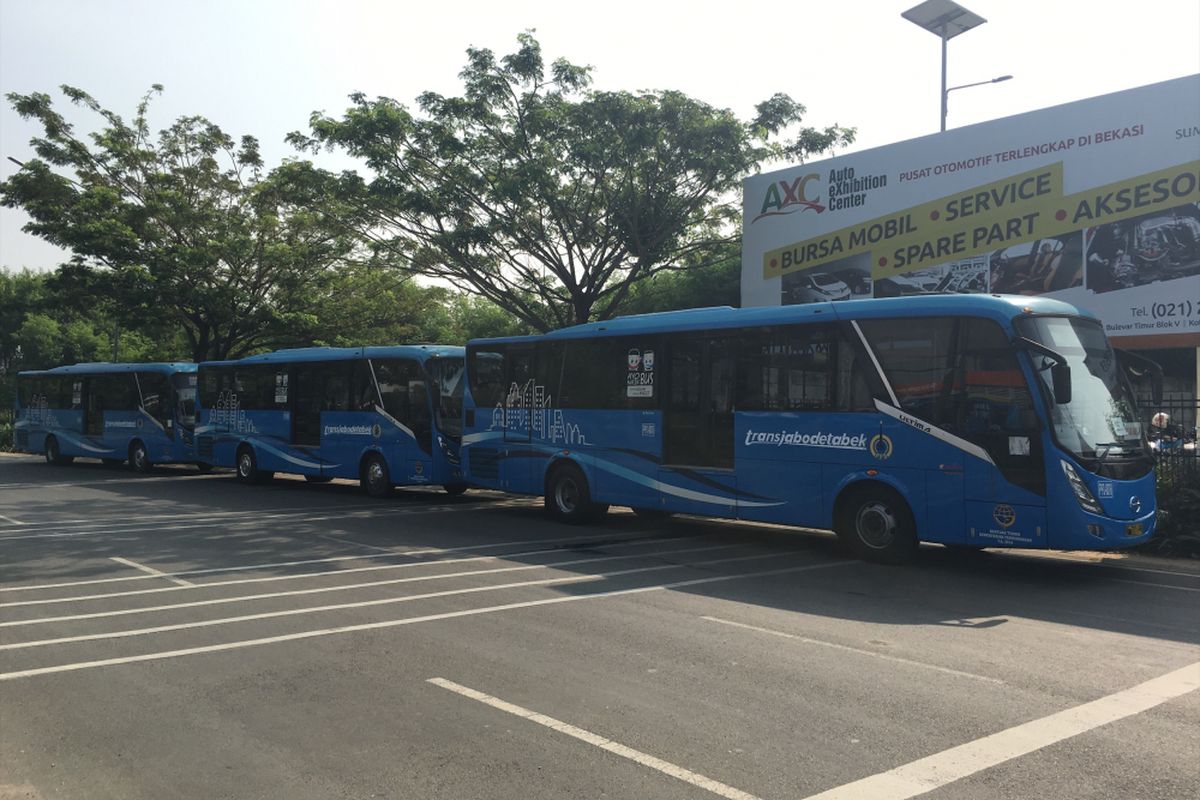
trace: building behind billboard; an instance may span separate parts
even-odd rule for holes
[[[1185,347],[1191,368],[1200,357],[1200,74],[750,177],[744,182],[742,304],[756,306],[936,292],[984,292],[1054,296],[1097,314],[1118,347],[1171,350],[1177,358]]]

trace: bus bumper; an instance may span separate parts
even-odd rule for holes
[[[1086,512],[1080,509],[1079,519],[1067,529],[1056,531],[1053,546],[1058,549],[1076,549],[1109,550],[1133,547],[1143,543],[1152,537],[1156,529],[1156,509],[1140,517],[1130,520],[1119,520]]]

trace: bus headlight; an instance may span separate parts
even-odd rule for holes
[[[1091,513],[1103,514],[1103,509],[1092,494],[1086,484],[1078,474],[1073,465],[1063,459],[1061,463],[1069,484],[1080,506]]]

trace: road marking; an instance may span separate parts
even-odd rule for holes
[[[395,554],[397,551],[391,548],[381,547],[327,534],[316,534],[317,538],[323,539],[337,543],[349,545],[380,552]]]
[[[195,520],[212,520],[228,517],[244,517],[267,514],[301,514],[336,510],[349,511],[378,510],[387,508],[376,502],[348,504],[344,506],[328,505],[302,507],[253,508],[244,510],[224,511],[208,511],[176,512],[160,514],[146,514],[138,512],[136,524],[149,524],[166,520],[190,521]],[[24,524],[30,529],[40,528],[45,529],[63,528],[80,526],[101,527],[125,526],[131,524],[128,519],[102,518],[84,518],[41,520],[28,521]]]
[[[98,486],[133,483],[166,482],[176,482],[181,480],[210,479],[225,477],[221,475],[210,475],[190,474],[181,471],[177,474],[154,477],[125,478],[91,481],[46,483],[34,482],[12,483],[0,483],[0,490],[70,488],[84,486]]]
[[[1145,711],[1200,688],[1200,661],[1188,666],[1122,691],[1022,724],[881,773],[811,796],[805,800],[905,800],[931,791],[976,773],[1102,726]]]
[[[757,578],[830,568],[859,563],[847,560],[728,575],[724,575],[677,581],[663,584],[578,595],[564,595],[534,600],[413,617],[305,631],[269,637],[105,659],[71,663],[0,673],[0,682],[44,675],[183,657],[349,633],[390,628],[520,609],[581,601],[611,598],[742,579]]]
[[[421,594],[291,609],[143,628],[1,644],[0,651],[19,650],[44,646],[123,638],[277,618],[396,604],[437,598],[530,587],[585,583],[634,574],[672,569],[679,569],[777,557],[774,553],[726,559],[716,559],[687,563],[675,563],[634,568],[590,575],[579,575],[474,587]],[[726,549],[730,546],[703,549]]]
[[[152,568],[124,558],[118,557],[111,557],[111,560],[133,568],[154,577],[165,579],[179,586],[190,587],[196,585],[188,581],[168,574]]]
[[[304,523],[333,520],[368,519],[380,516],[398,516],[463,512],[474,512],[510,507],[520,507],[527,504],[514,501],[505,503],[477,504],[458,504],[446,506],[425,506],[417,508],[391,508],[374,511],[358,511],[347,513],[333,513],[323,516],[306,516],[295,514],[280,514],[241,520],[201,520],[188,524],[107,526],[101,529],[95,527],[61,532],[41,532],[19,535],[0,536],[0,543],[34,539],[76,538],[116,533],[152,532],[157,534],[211,527],[226,526],[229,530],[261,525],[264,520],[283,521],[301,516]]]
[[[257,583],[267,583],[318,577],[339,576],[367,572],[520,557],[561,551],[561,546],[524,551],[491,554],[457,559],[428,559],[402,564],[388,564],[332,570],[198,583],[186,588],[203,589]],[[466,552],[488,548],[532,544],[546,544],[580,542],[586,541],[598,546],[625,545],[639,547],[679,539],[690,539],[699,537],[663,537],[604,540],[597,541],[593,536],[587,536],[475,545],[452,548],[432,548],[392,553],[397,557],[410,557]],[[0,608],[67,603],[179,591],[186,587],[160,587],[156,588],[1,603]],[[197,570],[163,574],[174,576],[193,575],[217,572],[353,560],[359,561],[386,557],[381,555],[346,556],[263,565]],[[153,576],[139,576],[135,578],[113,579],[99,579],[103,581],[148,579]],[[1,592],[16,591],[24,587],[0,590]]]
[[[638,558],[636,554],[614,554],[604,556],[549,563],[426,575],[408,578],[400,578],[289,591],[256,594],[154,606],[50,617],[44,617],[0,622],[0,628],[36,625],[159,612],[240,602],[244,602],[377,587],[387,585],[467,577],[491,574],[554,568],[607,561]],[[742,546],[734,544],[687,548],[665,551],[657,551],[648,555],[661,556],[736,548]],[[0,645],[0,650],[16,648],[21,644]],[[480,559],[462,559],[469,561]]]
[[[872,657],[887,661],[933,670],[958,677],[970,678],[996,684],[1005,684],[1004,680],[932,664],[845,645],[798,635],[710,616],[700,616],[704,620],[794,640],[807,644],[816,645]]]
[[[511,703],[440,677],[426,679],[429,683],[579,740],[722,797],[732,800],[759,800],[755,796],[705,776],[562,721]]]
[[[0,514],[0,520],[2,520],[17,526],[25,526],[26,523],[5,515]]]
[[[1160,588],[1178,590],[1192,592],[1200,592],[1200,587],[1189,587],[1135,580],[1113,578],[1109,580],[1116,582],[1138,585],[1149,586]]]

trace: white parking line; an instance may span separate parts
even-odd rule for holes
[[[729,575],[723,575],[678,581],[662,584],[578,595],[564,595],[534,600],[413,617],[305,631],[268,637],[128,656],[71,663],[0,673],[0,681],[11,680],[112,666],[162,660],[335,635],[388,628],[543,606],[632,595],[729,581],[797,573],[858,563],[848,560]]]
[[[663,556],[735,548],[741,545],[711,545],[705,546],[653,552],[642,556],[626,553],[548,563],[466,571],[329,586],[287,591],[229,597],[145,607],[140,607],[71,615],[14,620],[0,622],[0,628],[18,627],[141,614],[173,611],[183,609],[324,593],[356,590],[381,586],[449,579],[519,571],[549,569],[615,560]],[[434,562],[439,563],[458,563],[483,559],[463,559],[456,562]],[[0,651],[21,645],[0,645]],[[542,553],[562,551],[535,551]]]
[[[1113,578],[1108,580],[1121,583],[1155,587],[1156,588],[1170,589],[1191,592],[1200,592],[1200,587],[1188,587],[1169,584],[1157,583],[1146,581]]]
[[[247,517],[266,514],[299,514],[337,510],[348,511],[377,510],[384,508],[377,502],[352,504],[341,506],[327,504],[319,506],[301,507],[253,508],[240,510],[175,512],[160,514],[149,514],[139,511],[134,518],[77,518],[67,519],[33,520],[23,523],[29,529],[50,529],[82,526],[87,527],[117,527],[173,520],[187,521],[202,520],[211,520],[229,517]]]
[[[872,657],[883,660],[931,670],[958,677],[965,677],[996,684],[1005,684],[1003,680],[995,678],[886,654],[827,641],[812,638],[710,616],[700,616],[704,620],[794,640],[804,643]]]
[[[897,768],[810,796],[807,800],[905,800],[931,791],[976,773],[1118,720],[1143,712],[1200,688],[1200,661],[1133,687],[999,732],[918,760]]]
[[[195,585],[189,581],[169,575],[160,571],[125,558],[119,557],[111,557],[111,560],[120,563],[138,570],[151,576],[167,580],[179,586],[190,587]]]
[[[165,587],[0,603],[0,608],[7,608],[69,603],[180,591],[186,588],[199,590],[245,584],[264,583],[353,574],[367,572],[520,557],[559,551],[563,548],[553,547],[524,551],[490,554],[457,559],[427,559],[401,564],[387,564],[331,570],[197,583],[189,587]],[[414,557],[426,555],[440,555],[517,545],[567,543],[581,541],[595,542],[596,546],[625,545],[635,547],[690,537],[670,537],[636,538],[598,541],[593,536],[584,536],[465,546],[457,548],[432,548],[391,553],[395,557]],[[263,565],[163,573],[172,576],[194,575],[217,572],[351,560],[360,561],[386,557],[386,554],[351,556]]]
[[[760,554],[728,559],[716,559],[687,563],[677,563],[633,568],[590,575],[580,575],[480,586],[430,593],[291,609],[143,628],[1,644],[0,651],[20,650],[44,646],[123,638],[277,618],[396,604],[437,598],[513,589],[594,582],[633,574],[763,559],[776,558],[776,554]],[[706,549],[727,549],[733,546],[720,546]]]
[[[429,683],[571,737],[722,797],[732,800],[759,800],[755,796],[700,774],[567,723],[440,677],[426,679]]]
[[[26,523],[5,515],[0,514],[0,519],[11,524],[25,527]]]
[[[485,504],[457,504],[449,506],[424,506],[417,508],[385,508],[374,511],[359,511],[344,513],[332,513],[322,516],[297,515],[293,513],[261,516],[248,519],[200,520],[184,524],[162,525],[127,525],[123,527],[88,528],[58,532],[48,532],[42,531],[28,534],[0,536],[0,543],[36,539],[76,538],[117,533],[134,533],[139,532],[160,534],[201,528],[225,526],[228,530],[260,525],[265,521],[285,521],[300,516],[303,523],[332,520],[365,519],[381,516],[398,516],[468,512],[526,505],[517,501]]]

